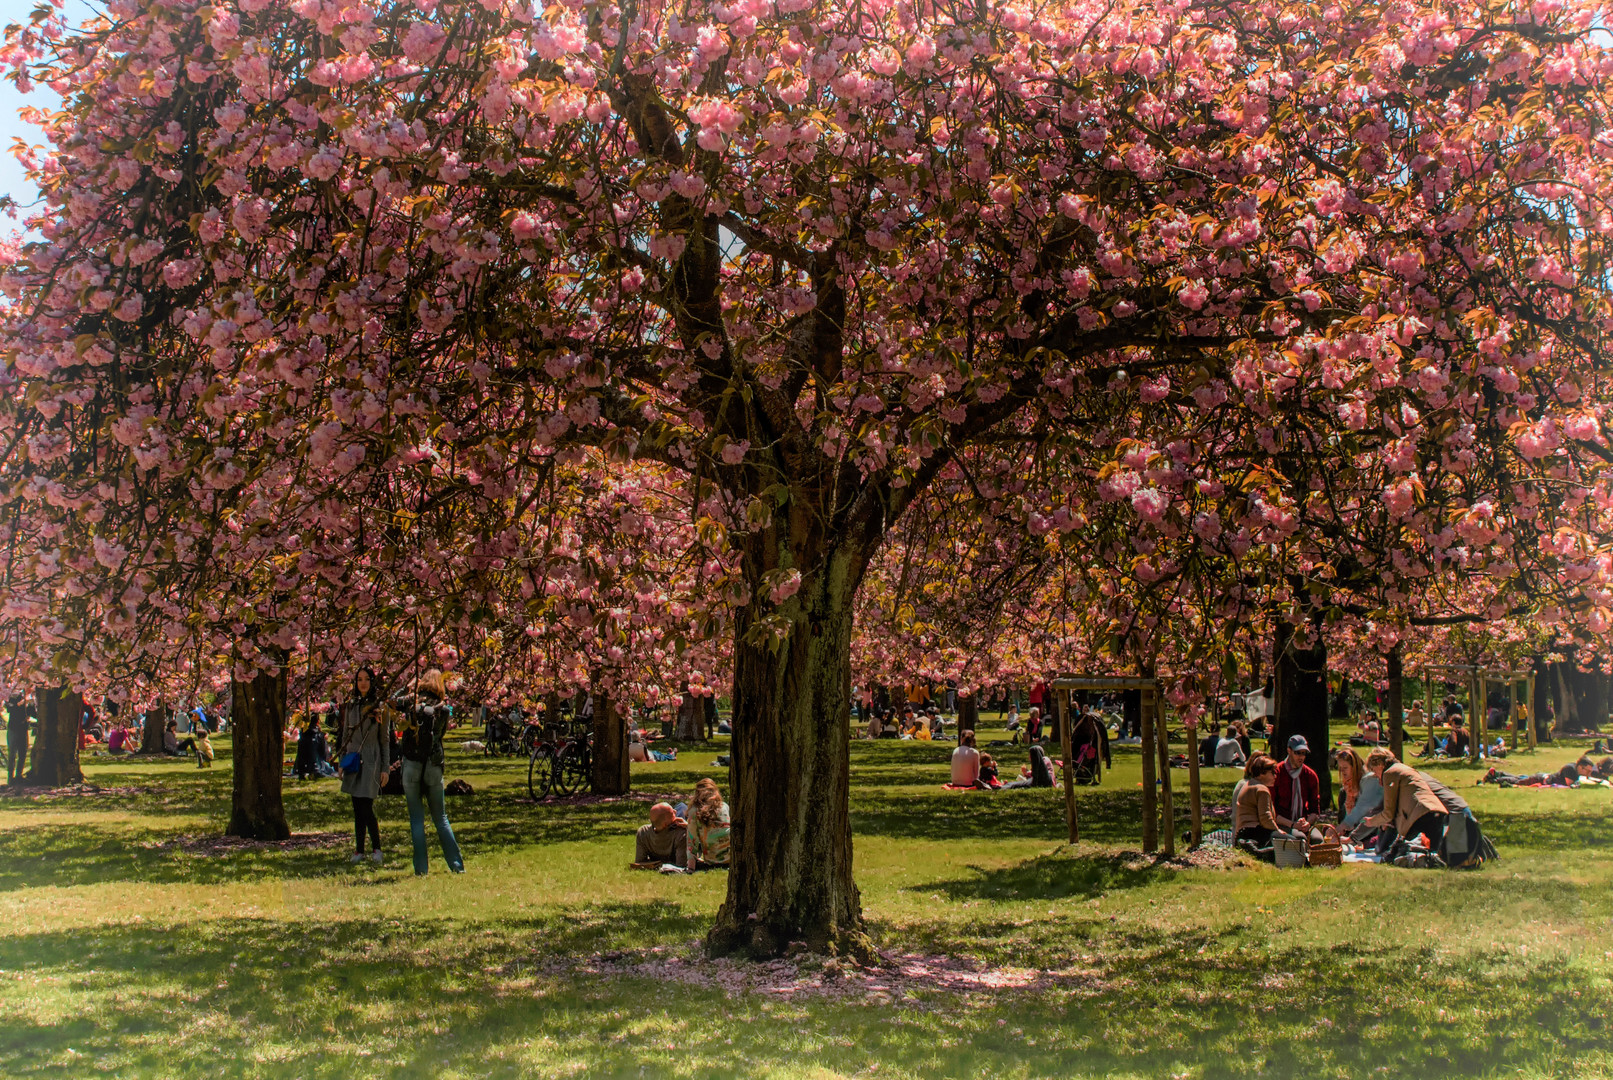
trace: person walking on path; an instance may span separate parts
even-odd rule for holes
[[[414,700],[402,699],[401,708],[404,718],[400,725],[400,752],[402,759],[402,782],[410,820],[414,873],[421,876],[428,874],[429,862],[424,817],[428,807],[450,872],[464,873],[462,854],[446,814],[443,778],[444,757],[443,738],[449,719],[444,678],[440,670],[432,669],[421,678]]]
[[[378,822],[373,804],[379,795],[391,766],[389,726],[381,711],[375,675],[372,669],[363,668],[354,676],[353,697],[344,705],[342,727],[339,739],[340,754],[341,790],[352,798],[354,813],[356,850],[349,860],[356,863],[364,859],[366,835],[370,841],[369,858],[378,865],[383,861]]]

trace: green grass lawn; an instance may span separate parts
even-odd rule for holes
[[[469,872],[412,876],[402,799],[379,802],[388,865],[350,867],[351,810],[333,780],[287,785],[287,812],[300,841],[286,850],[231,850],[216,843],[229,809],[228,738],[211,772],[183,762],[86,761],[97,794],[41,799],[0,798],[0,1076],[309,1077],[651,1076],[1362,1077],[1613,1077],[1612,792],[1474,789],[1477,771],[1459,763],[1435,768],[1469,798],[1504,859],[1477,872],[1406,871],[1378,865],[1282,872],[1235,857],[1224,867],[1163,866],[1138,857],[1140,794],[1138,751],[1121,747],[1103,788],[1079,790],[1084,843],[1067,850],[1060,791],[943,792],[949,745],[908,742],[852,744],[856,871],[871,932],[893,964],[870,972],[815,960],[758,966],[704,961],[696,947],[726,888],[720,872],[680,878],[627,870],[644,800],[534,805],[526,798],[524,762],[483,760],[451,747],[449,774],[469,780],[477,794],[449,802]],[[687,794],[701,775],[726,783],[713,743],[633,771],[639,792]],[[1574,754],[1566,745],[1512,761],[1517,770],[1553,768]],[[1226,804],[1235,773],[1207,771],[1206,803]],[[1024,750],[1001,748],[1005,776],[1024,761]]]

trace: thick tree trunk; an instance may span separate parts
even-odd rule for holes
[[[1329,743],[1325,643],[1319,636],[1313,646],[1307,646],[1292,625],[1279,620],[1275,627],[1274,651],[1275,663],[1275,729],[1272,744],[1274,756],[1281,760],[1287,751],[1287,741],[1294,735],[1304,735],[1310,748],[1308,764],[1316,771],[1320,784],[1321,806],[1331,805],[1331,774],[1325,759]]]
[[[623,795],[630,790],[629,766],[630,761],[627,750],[626,719],[617,712],[613,699],[604,694],[596,694],[593,727],[594,742],[591,756],[592,784],[594,794],[609,795]]]
[[[978,701],[976,691],[966,694],[960,694],[957,700],[957,708],[958,728],[959,732],[976,730],[978,723]]]
[[[1390,748],[1397,758],[1404,760],[1404,683],[1403,658],[1400,644],[1397,642],[1387,655],[1386,660],[1388,685],[1386,694],[1389,719],[1389,732]]]
[[[80,782],[84,779],[79,760],[79,733],[83,708],[81,696],[66,687],[39,690],[36,695],[37,735],[31,750],[30,767],[24,782],[26,786],[57,787]]]
[[[780,643],[758,623],[760,605],[742,610],[736,624],[733,711],[743,722],[735,725],[732,746],[732,857],[727,896],[707,941],[713,954],[745,953],[755,957],[776,957],[797,941],[813,952],[870,953],[862,921],[859,893],[852,876],[852,845],[849,818],[849,718],[852,598],[866,562],[844,552],[819,550],[796,564],[823,568],[805,578],[798,593],[777,609],[790,621],[790,634]]]
[[[226,832],[229,836],[268,841],[286,840],[290,834],[282,804],[282,783],[287,696],[286,668],[283,663],[276,674],[259,674],[248,682],[232,682],[232,811]]]
[[[140,754],[162,754],[164,750],[163,734],[167,716],[166,708],[162,702],[157,702],[145,713]]]

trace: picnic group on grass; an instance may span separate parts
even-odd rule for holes
[[[1338,777],[1336,805],[1324,807],[1308,741],[1302,734],[1289,737],[1281,755],[1256,751],[1253,739],[1273,737],[1263,713],[1245,717],[1237,709],[1222,723],[1211,724],[1195,748],[1201,767],[1242,769],[1229,806],[1230,828],[1209,833],[1206,842],[1231,844],[1270,862],[1285,839],[1321,841],[1335,834],[1350,861],[1391,861],[1400,866],[1470,866],[1494,855],[1467,802],[1430,773],[1407,765],[1388,748],[1386,725],[1370,710],[1357,721],[1355,733],[1327,754]],[[443,672],[428,670],[412,690],[386,695],[374,670],[357,670],[346,702],[293,714],[285,740],[294,748],[289,775],[298,779],[336,778],[352,802],[354,841],[350,862],[384,862],[376,800],[384,793],[403,794],[408,811],[414,872],[423,876],[429,869],[428,817],[450,872],[464,872],[464,858],[445,810],[444,737],[454,719]],[[955,791],[1051,788],[1065,763],[1049,756],[1051,689],[1040,679],[1031,686],[1028,714],[1021,718],[1017,693],[995,702],[1007,736],[981,747],[972,728],[948,735],[948,715],[958,704],[955,685],[932,690],[920,683],[900,689],[900,708],[866,687],[853,691],[861,738],[938,742],[956,737],[946,787]],[[633,866],[683,874],[729,866],[730,811],[714,779],[700,779],[688,801],[657,801],[636,833]],[[1123,709],[1103,701],[1071,703],[1069,742],[1074,783],[1101,783],[1102,769],[1112,767],[1111,743],[1137,744],[1140,732]],[[214,760],[210,735],[229,728],[228,714],[200,703],[162,718],[162,755],[193,754],[203,768]],[[1477,782],[1511,787],[1613,786],[1613,757],[1586,754],[1550,773],[1512,773],[1493,766]],[[147,716],[124,723],[109,700],[98,710],[86,704],[80,722],[80,748],[116,757],[134,754],[142,748]],[[1417,757],[1466,759],[1473,745],[1459,702],[1445,699],[1443,735],[1425,741]],[[7,783],[21,781],[34,710],[20,694],[7,703]],[[649,749],[658,733],[630,725],[627,752],[634,762],[676,761],[676,752]],[[542,719],[484,709],[487,739],[506,737],[521,726]],[[1025,747],[1027,760],[1009,775],[989,749]],[[1503,759],[1509,750],[1500,736],[1480,756]],[[1405,716],[1409,727],[1426,724],[1420,703]],[[590,700],[583,694],[578,716],[587,720]],[[708,721],[726,734],[731,722]]]

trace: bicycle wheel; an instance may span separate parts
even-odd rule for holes
[[[536,802],[545,798],[550,794],[556,775],[556,761],[552,748],[546,745],[539,745],[532,752],[529,763],[529,774],[528,781],[529,793]]]
[[[568,744],[559,754],[555,769],[554,788],[560,796],[570,796],[576,794],[586,779],[586,771],[579,767],[581,763],[581,752],[576,743]]]

